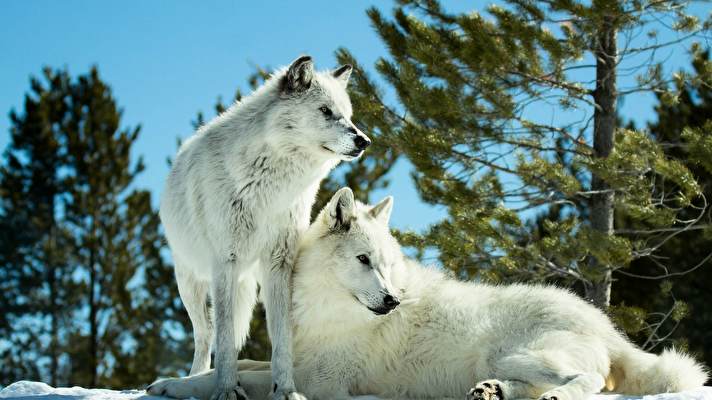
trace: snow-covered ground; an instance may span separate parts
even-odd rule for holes
[[[54,388],[41,382],[19,381],[8,386],[0,391],[0,398],[5,399],[50,400],[96,400],[100,399],[115,400],[132,400],[136,399],[147,400],[160,400],[163,398],[152,396],[147,396],[143,390],[125,390],[119,391],[103,389],[87,389],[79,387],[65,388]],[[698,389],[676,394],[663,394],[640,397],[635,397],[616,395],[599,395],[593,396],[588,400],[625,400],[632,399],[655,400],[712,400],[712,387],[703,387]],[[369,396],[360,396],[359,400],[375,399]]]

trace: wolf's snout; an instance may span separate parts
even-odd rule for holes
[[[385,306],[385,307],[391,310],[395,309],[400,303],[399,299],[389,294],[386,294],[383,301]]]
[[[371,144],[371,141],[366,137],[362,135],[357,134],[354,138],[354,143],[357,148],[362,151],[363,150]]]
[[[399,299],[389,294],[385,294],[383,298],[383,304],[376,307],[366,307],[377,315],[384,315],[388,314],[396,308],[400,303]]]

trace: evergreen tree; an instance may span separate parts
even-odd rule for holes
[[[132,161],[131,150],[141,128],[120,128],[121,113],[107,85],[102,82],[95,68],[71,85],[64,102],[69,103],[66,121],[63,127],[66,143],[66,159],[69,172],[65,218],[72,231],[74,244],[73,255],[86,294],[76,315],[85,317],[89,330],[74,330],[72,343],[84,348],[70,356],[73,380],[92,387],[101,386],[120,387],[157,374],[160,363],[138,364],[130,362],[138,347],[155,361],[170,354],[170,348],[162,342],[168,338],[162,330],[173,302],[140,295],[146,291],[151,295],[159,294],[152,285],[173,283],[170,268],[161,259],[155,211],[150,206],[150,195],[144,191],[130,189],[134,179],[144,168],[142,160]],[[114,376],[115,368],[124,368],[124,374]],[[178,291],[162,287],[175,298]],[[133,288],[142,279],[144,287]],[[158,346],[147,350],[149,343]],[[155,276],[162,280],[153,283]]]
[[[109,89],[94,67],[89,73],[72,80],[66,71],[44,70],[45,83],[32,79],[32,94],[27,96],[24,115],[12,114],[12,141],[6,153],[7,160],[1,174],[2,225],[12,227],[26,227],[16,235],[3,233],[2,274],[10,276],[8,296],[17,294],[17,298],[6,300],[18,312],[6,316],[2,326],[14,342],[5,356],[12,362],[6,372],[11,379],[33,377],[21,369],[22,363],[34,364],[38,378],[58,384],[119,387],[142,384],[162,374],[185,370],[189,358],[186,351],[185,326],[187,319],[178,302],[171,267],[163,259],[161,252],[164,247],[157,212],[152,208],[150,192],[133,188],[135,178],[143,169],[142,160],[132,161],[131,149],[139,134],[139,128],[121,128],[121,113]],[[22,349],[19,359],[14,353]]]
[[[647,133],[617,128],[617,103],[626,95],[647,91],[659,92],[666,102],[675,102],[677,91],[667,88],[667,82],[684,77],[666,74],[657,57],[659,49],[688,42],[711,26],[685,13],[687,2],[602,0],[583,2],[564,0],[540,1],[512,0],[489,6],[486,12],[450,13],[435,0],[400,0],[391,21],[374,8],[367,11],[372,23],[389,50],[389,57],[379,59],[375,67],[397,96],[399,105],[385,104],[371,82],[357,89],[372,105],[361,110],[380,120],[392,121],[392,130],[380,140],[396,146],[415,166],[414,181],[424,201],[446,207],[450,215],[421,235],[401,233],[402,240],[420,249],[435,248],[442,264],[464,278],[477,276],[487,279],[551,279],[574,285],[599,307],[609,306],[612,272],[626,267],[634,259],[651,256],[658,247],[654,237],[633,239],[614,233],[613,212],[663,229],[689,229],[689,224],[675,216],[702,193],[686,166],[666,155]],[[521,219],[524,212],[554,212],[562,218],[544,221],[543,230],[535,231]],[[619,73],[637,74],[636,85],[617,88]],[[354,58],[344,49],[338,54],[341,62],[351,62]],[[662,192],[653,192],[655,182],[668,181]],[[648,33],[642,40],[635,32]],[[693,53],[699,52],[699,46],[691,46]]]

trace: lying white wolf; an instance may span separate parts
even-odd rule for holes
[[[602,312],[568,291],[553,287],[523,284],[495,286],[454,281],[435,269],[425,268],[405,258],[387,226],[392,204],[390,197],[373,207],[354,202],[350,189],[342,189],[337,193],[302,238],[295,270],[293,299],[295,374],[297,385],[311,399],[340,399],[355,395],[373,395],[390,398],[439,398],[448,397],[499,400],[523,398],[580,400],[605,388],[628,394],[643,394],[679,391],[703,385],[707,378],[706,371],[687,356],[670,349],[659,356],[644,352],[627,341]],[[179,397],[209,397],[215,386],[215,373],[209,372],[198,376],[160,381],[151,388],[150,393]],[[244,362],[239,378],[252,396],[263,396],[269,389],[268,363]]]

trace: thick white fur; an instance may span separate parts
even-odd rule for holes
[[[670,349],[658,356],[641,351],[629,342],[598,309],[566,290],[550,286],[528,285],[493,285],[460,282],[448,277],[440,270],[424,267],[405,258],[386,226],[392,201],[388,199],[373,208],[356,203],[351,211],[343,209],[339,215],[353,216],[348,230],[338,228],[333,211],[340,203],[346,207],[353,203],[350,191],[341,189],[303,237],[295,270],[293,305],[296,384],[312,399],[335,399],[358,395],[375,395],[388,398],[461,398],[505,400],[521,398],[581,400],[609,385],[609,389],[626,394],[643,394],[679,391],[703,385],[707,378],[706,372],[688,356]],[[179,397],[189,391],[196,397],[208,397],[212,390],[211,371],[196,379],[188,378],[159,382],[159,389],[166,394]],[[377,316],[367,308],[369,294],[385,290],[398,292],[402,304],[387,315]],[[355,258],[360,254],[369,254],[375,268],[366,268]],[[258,388],[267,378],[253,375],[245,377]]]
[[[358,146],[356,139],[367,145],[370,141],[350,121],[352,110],[345,88],[352,68],[346,65],[333,72],[315,72],[310,57],[300,57],[288,67],[279,71],[253,93],[201,128],[182,145],[174,162],[161,201],[160,214],[175,263],[176,276],[181,296],[193,324],[195,340],[195,351],[191,374],[197,374],[210,367],[210,349],[214,339],[217,376],[215,399],[232,399],[246,397],[237,380],[237,357],[247,335],[259,283],[266,308],[269,332],[273,347],[272,367],[274,398],[300,399],[293,381],[292,336],[289,314],[291,279],[298,237],[308,227],[311,208],[320,182],[340,160],[349,160],[359,156],[365,146]],[[209,295],[213,310],[206,305]]]

